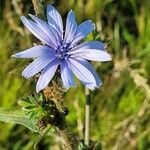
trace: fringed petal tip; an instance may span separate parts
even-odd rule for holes
[[[20,18],[23,23],[24,18],[25,19],[27,18],[25,16],[21,16]]]
[[[22,52],[21,52],[11,55],[11,58],[22,58]]]
[[[67,88],[64,84],[63,87],[65,90],[66,91],[67,91],[72,88],[76,88],[77,86],[78,85],[73,85],[68,87]]]
[[[111,54],[107,53],[107,56],[105,61],[112,61],[112,57]]]
[[[96,89],[100,89],[102,87],[103,83],[104,82],[100,82],[98,86],[97,85]]]
[[[18,53],[10,56],[12,57],[10,58],[23,58],[22,55],[23,54]]]
[[[26,79],[30,78],[28,77],[27,74],[24,73],[24,70],[21,75]]]
[[[95,30],[96,26],[95,27],[95,23],[94,23],[90,20],[92,24],[93,30]]]
[[[96,89],[101,89],[99,88],[103,85],[102,81],[98,86],[96,85],[89,84],[85,84],[85,87],[92,91],[94,91]]]
[[[16,58],[16,54],[12,55],[11,54],[11,58]]]

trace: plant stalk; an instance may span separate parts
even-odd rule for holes
[[[89,140],[90,135],[89,134],[90,120],[90,105],[91,101],[89,89],[86,88],[85,91],[86,99],[85,114],[85,136],[84,143],[88,148],[89,146],[89,142],[90,138]]]

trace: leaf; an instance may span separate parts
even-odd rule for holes
[[[31,96],[27,97],[29,98],[29,101],[33,104],[37,103],[36,102],[36,97]]]
[[[39,132],[38,125],[37,127],[35,119],[34,121],[27,117],[26,112],[18,110],[14,111],[7,111],[0,108],[0,121],[11,123],[15,123],[18,124],[23,125],[29,129],[34,132]]]
[[[24,107],[25,110],[30,111],[36,109],[34,110],[38,109],[33,105],[28,106]]]
[[[23,107],[28,107],[26,106],[34,105],[24,100],[18,100],[18,104]]]
[[[31,120],[36,118],[35,117],[36,112],[32,111],[31,111],[28,113],[27,114]]]
[[[37,108],[33,109],[33,110],[28,112],[27,114],[30,119],[31,120],[36,119],[36,120],[40,118],[43,114],[43,110],[40,108]]]

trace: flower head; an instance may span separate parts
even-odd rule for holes
[[[18,58],[36,58],[33,62],[25,68],[22,74],[25,78],[29,78],[33,76],[39,72],[42,72],[38,80],[36,87],[36,91],[38,92],[45,88],[51,80],[59,66],[60,66],[61,77],[64,85],[67,88],[75,86],[75,83],[73,74],[88,88],[92,90],[101,85],[101,81],[95,71],[91,65],[87,60],[94,61],[111,61],[111,56],[105,50],[103,42],[95,41],[84,42],[81,44],[78,43],[83,39],[91,32],[95,29],[95,25],[93,24],[91,20],[84,21],[84,22],[78,25],[76,21],[74,12],[72,10],[68,13],[67,18],[65,31],[63,28],[63,24],[61,16],[57,10],[51,5],[47,5],[47,17],[48,23],[30,14],[29,16],[33,19],[32,20],[25,18],[27,17],[22,16],[21,19],[23,23],[29,31],[41,41],[44,45],[35,46],[24,51],[11,56]]]

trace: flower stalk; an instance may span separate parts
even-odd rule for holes
[[[91,101],[89,89],[85,88],[86,101],[85,112],[85,136],[84,143],[88,148],[89,146],[90,136],[89,132],[90,124],[90,105]]]

